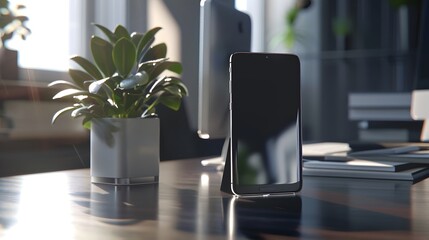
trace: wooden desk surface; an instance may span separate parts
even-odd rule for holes
[[[220,192],[221,173],[202,167],[198,159],[161,162],[160,184],[125,187],[118,187],[90,184],[89,169],[56,172],[0,178],[0,239],[182,239],[243,239],[252,238],[265,239],[269,238],[308,239],[429,239],[429,179],[412,185],[406,182],[305,177],[303,190],[297,197],[238,200]]]

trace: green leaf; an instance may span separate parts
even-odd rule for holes
[[[113,77],[109,77],[111,78],[105,83],[112,89],[117,89],[118,84],[119,86],[120,81],[124,80],[122,79],[125,79],[117,74],[116,73]]]
[[[149,93],[155,93],[161,90],[167,86],[170,86],[175,85],[179,87],[185,96],[186,94],[187,96],[188,92],[187,88],[179,78],[173,77],[161,77],[163,78],[159,78],[155,81],[148,87],[150,88],[148,92]]]
[[[149,105],[144,105],[146,108],[142,114],[141,115],[142,118],[150,116],[151,114],[155,112],[155,108],[159,103],[159,99],[160,101],[159,97],[157,98],[148,106]]]
[[[137,52],[140,60],[143,56],[144,51],[145,49],[149,49],[150,45],[154,42],[154,38],[157,32],[161,30],[161,28],[160,27],[156,27],[151,29],[146,32],[141,40],[138,45]]]
[[[144,118],[156,116],[156,109],[157,108],[153,107],[149,109],[148,109],[142,113],[143,114],[139,117]]]
[[[95,94],[97,94],[99,90],[102,86],[103,85],[105,85],[105,82],[110,78],[106,78],[99,80],[95,81],[90,84],[88,89],[90,93]]]
[[[126,37],[124,38],[130,39],[130,35],[128,31],[124,26],[120,25],[118,25],[115,29],[114,35],[115,34],[117,40]]]
[[[175,73],[180,74],[182,73],[183,69],[182,64],[180,62],[176,62],[172,61],[174,62],[169,62],[168,68],[167,69]]]
[[[148,85],[149,89],[148,93],[151,94],[149,93],[155,92],[155,89],[164,82],[168,78],[166,77],[161,77],[163,78],[159,78],[153,81],[150,82],[152,83]]]
[[[55,81],[54,81],[48,84],[48,87],[59,86],[57,85],[62,85],[75,88],[78,89],[82,88],[80,87],[76,84],[75,83],[64,80],[57,80]]]
[[[72,60],[78,64],[90,75],[95,79],[100,79],[102,78],[102,74],[94,64],[85,58],[79,56],[75,56],[70,59]]]
[[[61,115],[67,112],[74,110],[77,107],[73,106],[68,106],[70,107],[66,107],[56,112],[52,118],[51,123],[52,124],[54,124],[57,118]]]
[[[131,35],[131,39],[134,45],[138,47],[140,42],[143,37],[143,35],[139,33],[135,32],[134,31]]]
[[[156,45],[149,49],[147,53],[145,55],[142,60],[143,61],[153,60],[161,58],[165,58],[167,53],[167,47],[165,43],[161,43],[157,45]]]
[[[161,27],[155,27],[149,30],[145,33],[143,38],[141,44],[145,45],[149,42],[150,42],[151,39],[155,37],[156,33],[162,29]]]
[[[155,40],[155,38],[153,38],[140,50],[138,50],[138,63],[144,62],[143,61],[143,59],[144,57],[151,47]]]
[[[187,96],[188,94],[188,90],[186,86],[179,78],[173,77],[168,77],[166,80],[166,82],[170,84],[174,84],[174,85],[179,87],[181,91],[183,96]]]
[[[69,74],[72,79],[76,85],[77,85],[81,88],[85,88],[85,81],[91,80],[94,78],[88,74],[87,73],[80,70],[70,69],[69,70]]]
[[[74,89],[66,89],[59,92],[55,95],[54,94],[53,99],[60,99],[60,98],[76,96],[81,95],[86,95],[89,93],[86,91]]]
[[[290,25],[294,25],[295,22],[300,11],[300,8],[298,7],[294,7],[290,9],[285,16],[285,20],[287,25],[290,26]]]
[[[165,87],[162,89],[172,95],[176,95],[180,97],[183,97],[182,92],[182,91],[179,86],[175,85],[170,85]]]
[[[115,34],[107,28],[99,24],[93,24],[97,27],[106,35],[112,44],[116,42],[117,39],[116,38]]]
[[[88,106],[83,106],[78,108],[77,108],[72,111],[71,116],[71,117],[76,118],[81,116],[85,116],[86,115],[91,114],[91,111],[90,111]]]
[[[176,111],[180,109],[181,103],[181,99],[179,96],[173,95],[161,95],[159,98],[159,100],[162,104],[171,109]]]
[[[93,105],[101,105],[105,104],[105,101],[99,97],[95,97],[95,95],[87,94],[89,95],[84,95],[87,97],[82,99],[78,100],[78,102],[84,105],[88,105],[86,106]]]
[[[176,73],[181,74],[182,72],[182,66],[180,62],[175,62],[167,61],[156,65],[152,72],[150,72],[151,78],[154,78],[158,76],[163,72],[166,70],[169,70]]]
[[[112,56],[113,47],[110,43],[103,39],[96,36],[91,37],[91,49],[93,57],[96,63],[96,64],[103,74],[105,78],[106,77],[112,76],[116,71],[115,65],[113,61]]]
[[[90,130],[91,128],[91,122],[92,118],[90,117],[85,117],[82,122],[83,127]]]
[[[123,77],[127,77],[135,65],[136,63],[136,49],[134,45],[130,39],[122,37],[117,43],[116,43],[113,49],[113,61],[119,74]]]
[[[92,114],[95,118],[95,116],[99,116],[99,117],[103,116],[104,113],[102,109],[102,105],[98,104],[84,104],[89,107],[87,108],[91,110],[91,116]]]
[[[147,73],[143,71],[144,72],[139,72],[129,78],[125,79],[120,82],[119,88],[124,89],[126,90],[131,89],[137,86],[147,84],[149,77]]]
[[[91,83],[88,89],[91,94],[95,94],[100,96],[103,94],[99,93],[100,88],[101,89],[103,89],[106,94],[107,98],[111,100],[113,102],[115,102],[113,97],[114,93],[112,89],[105,83],[111,78],[107,78],[99,80],[98,80]]]
[[[158,79],[156,82],[154,82],[150,88],[149,93],[150,95],[154,95],[159,93],[160,91],[164,91],[164,89],[171,86],[176,86],[177,88],[175,89],[180,90],[176,94],[180,96],[187,96],[188,94],[188,90],[187,88],[179,78],[173,77],[166,77]]]
[[[150,72],[151,71],[159,64],[168,60],[168,58],[159,58],[161,59],[152,60],[143,62],[139,64],[138,69],[139,72],[142,71]]]

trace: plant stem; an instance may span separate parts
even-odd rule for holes
[[[147,108],[142,115],[142,117],[146,115],[147,113],[148,112],[158,104],[159,100],[159,98],[158,98],[148,107]]]

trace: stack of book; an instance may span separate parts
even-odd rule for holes
[[[406,142],[419,141],[420,133],[422,126],[422,121],[416,121],[412,119],[410,114],[411,98],[411,92],[399,92],[395,93],[350,93],[348,105],[349,109],[349,119],[357,122],[358,137],[360,141],[369,141],[378,142],[382,141],[397,142]]]
[[[385,153],[381,154],[380,150],[374,151],[360,152],[361,154],[347,154],[349,151],[344,151],[346,147],[332,143],[328,144],[336,148],[327,148],[326,142],[321,144],[312,144],[304,145],[303,150],[304,161],[303,164],[303,176],[310,176],[334,177],[351,178],[377,179],[394,180],[400,180],[416,182],[421,180],[429,176],[429,152],[421,151],[417,153],[412,152],[418,147],[403,147],[388,149],[392,154]],[[329,151],[321,152],[318,156],[315,150],[325,149],[329,149]],[[411,151],[405,153],[400,151]]]
[[[349,120],[375,120],[384,121],[388,120],[393,121],[413,121],[410,114],[411,98],[411,92],[399,92],[397,93],[350,93],[348,105],[349,105]]]
[[[303,175],[306,176],[342,177],[351,178],[379,179],[396,180],[404,180],[416,182],[429,176],[429,167],[411,163],[389,162],[358,160],[351,160],[343,162],[336,161],[306,160],[303,164]]]

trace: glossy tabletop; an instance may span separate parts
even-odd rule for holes
[[[160,184],[123,187],[116,187],[107,185],[91,184],[88,169],[55,172],[0,178],[0,239],[273,239],[429,239],[429,179],[417,183],[350,179],[305,177],[302,191],[295,197],[284,197],[253,199],[237,199],[223,193],[219,190],[222,174],[213,169],[202,167],[199,159],[161,162]]]

